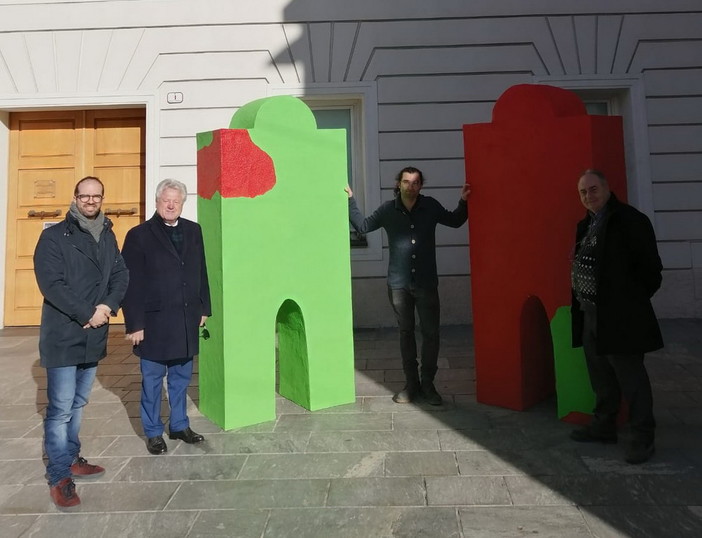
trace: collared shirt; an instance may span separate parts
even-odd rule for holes
[[[170,240],[177,252],[179,256],[182,256],[183,250],[184,237],[183,232],[181,227],[178,227],[179,220],[176,220],[175,223],[171,224],[168,223],[161,218],[157,213],[155,216],[158,221],[163,225]]]
[[[398,195],[395,199],[385,202],[371,215],[364,219],[353,197],[349,199],[349,211],[351,224],[360,233],[366,233],[382,228],[387,232],[389,247],[388,286],[393,289],[429,288],[438,286],[436,261],[435,230],[437,224],[442,224],[456,229],[467,221],[467,202],[460,200],[455,210],[449,212],[434,198],[420,195],[411,210],[407,210]]]

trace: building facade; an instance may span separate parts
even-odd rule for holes
[[[654,300],[660,317],[702,317],[702,4],[697,0],[599,0],[469,1],[463,0],[383,2],[372,0],[271,0],[267,2],[121,0],[47,1],[0,1],[0,203],[7,217],[0,220],[1,325],[30,324],[38,297],[32,289],[31,254],[41,228],[64,216],[75,180],[91,172],[108,179],[106,205],[118,227],[127,228],[154,212],[154,187],[163,177],[178,177],[196,192],[196,133],[227,127],[233,112],[253,99],[280,94],[298,95],[314,110],[320,124],[348,129],[349,179],[367,214],[392,195],[396,172],[412,164],[426,172],[425,192],[452,209],[464,180],[462,124],[490,121],[493,104],[509,86],[525,83],[549,84],[575,90],[595,113],[623,115],[630,201],[653,220],[665,269],[663,287]],[[392,325],[394,320],[386,298],[387,241],[377,232],[353,249],[352,262],[355,325],[364,326]],[[463,229],[437,229],[443,323],[471,322],[468,232]],[[197,219],[195,202],[185,205],[184,216]]]

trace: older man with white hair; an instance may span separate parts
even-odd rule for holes
[[[140,357],[142,377],[141,416],[148,451],[156,455],[166,453],[167,446],[163,438],[164,426],[160,413],[163,378],[167,376],[168,398],[170,407],[169,438],[182,440],[187,443],[198,443],[204,440],[203,436],[191,430],[187,413],[186,391],[192,377],[193,357],[199,353],[199,329],[211,313],[211,306],[202,232],[198,224],[180,216],[187,197],[187,187],[180,181],[167,179],[160,182],[156,191],[156,212],[150,219],[130,230],[125,238],[123,257],[134,278],[130,282],[123,304],[127,337],[133,344],[135,354]]]

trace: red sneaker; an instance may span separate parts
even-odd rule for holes
[[[75,490],[75,484],[71,478],[64,478],[55,485],[50,487],[50,496],[55,505],[60,508],[70,508],[79,505],[81,501]]]
[[[74,479],[94,479],[100,477],[105,473],[105,469],[98,465],[89,464],[85,458],[79,456],[71,466],[70,470]]]

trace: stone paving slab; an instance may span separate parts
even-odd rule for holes
[[[230,455],[207,455],[156,457],[150,454],[142,457],[131,457],[114,477],[113,481],[140,482],[198,480],[233,480],[238,477],[248,456]],[[94,463],[101,463],[96,459]]]
[[[405,538],[428,537],[457,538],[461,536],[455,509],[451,508],[413,507],[355,508],[329,508],[319,509],[305,509],[275,510],[271,512],[264,536],[271,538],[296,538],[302,536],[309,538]]]
[[[447,452],[391,452],[386,455],[385,462],[385,476],[449,476],[454,474],[458,475],[458,466],[455,453]]]
[[[240,474],[240,479],[273,479],[296,478],[327,478],[350,477],[383,476],[384,453],[375,452],[373,453],[337,453],[291,454],[253,455],[248,456]]]
[[[505,477],[499,476],[472,476],[468,477],[448,476],[441,477],[426,477],[427,497],[428,505],[435,506],[488,505],[512,505],[512,500],[505,481]]]
[[[259,433],[223,433],[207,435],[204,442],[196,445],[181,444],[178,451],[179,454],[271,454],[304,452],[310,437],[310,432],[285,431],[276,433],[263,432]]]
[[[167,506],[168,510],[215,509],[230,508],[269,508],[319,506],[323,506],[329,489],[329,481],[324,479],[295,479],[291,480],[248,480],[183,482]]]
[[[34,515],[25,516],[21,515],[11,516],[0,515],[0,529],[2,529],[2,536],[5,538],[19,538],[26,535],[27,530],[34,525],[38,519],[38,516]],[[75,523],[71,522],[72,526]]]
[[[32,404],[24,404],[4,405],[0,405],[0,420],[4,421],[28,421],[32,420],[38,423],[43,419],[43,415],[38,412],[36,403]]]
[[[530,507],[512,506],[508,507],[462,507],[458,509],[463,532],[465,537],[478,538],[511,537],[533,536],[541,538],[583,538],[592,536],[590,529],[579,508],[568,506]]]
[[[600,475],[544,476],[537,477],[529,476],[508,476],[504,477],[514,504],[519,505],[574,504],[583,506],[602,505],[656,505],[654,491],[648,486],[643,477],[636,475],[630,476]]]
[[[583,517],[594,536],[605,538],[660,538],[664,537],[687,538],[699,538],[702,530],[701,521],[702,507],[670,506],[594,506],[582,511]]]
[[[363,411],[363,399],[359,397],[354,403],[340,405],[312,412],[302,407],[291,401],[281,397],[277,397],[276,400],[276,415],[279,416],[285,414],[323,414],[328,413],[332,414],[345,413],[358,413]]]
[[[272,513],[278,510],[244,509],[235,510],[204,510],[199,512],[187,536],[191,538],[210,537],[215,536],[245,538],[261,538],[265,530]],[[295,509],[285,509],[279,511],[286,513]]]
[[[439,440],[438,433],[433,430],[424,430],[419,432],[403,431],[383,431],[341,432],[312,432],[307,448],[308,452],[349,452],[382,451],[386,452],[393,451],[426,451],[439,449]]]
[[[275,432],[288,431],[358,431],[379,430],[388,431],[392,430],[392,414],[349,413],[338,415],[324,414],[302,415],[285,415],[280,417],[275,428]]]
[[[9,439],[0,440],[0,457],[4,460],[19,460],[24,459],[41,460],[42,456],[42,447],[41,442],[34,438],[11,438]]]
[[[458,429],[464,430],[477,429],[486,429],[489,425],[489,419],[484,416],[465,413],[460,410],[447,410],[446,412],[440,413],[428,413],[413,415],[409,415],[406,413],[393,413],[393,427],[397,430],[409,430],[428,429],[432,430],[451,429],[449,430]]]
[[[25,421],[2,421],[0,424],[0,439],[10,439],[34,436],[41,436],[41,433],[32,433],[36,430],[41,431],[43,430],[41,422]]]
[[[195,511],[172,514],[161,512],[117,513],[109,514],[97,513],[87,514],[79,513],[68,516],[64,514],[43,515],[35,519],[31,525],[31,537],[36,538],[53,538],[67,536],[74,538],[92,538],[155,537],[173,537],[184,536],[194,524],[198,515]],[[14,536],[21,537],[22,533]],[[4,518],[0,518],[1,525]]]
[[[331,480],[327,504],[329,506],[426,506],[426,490],[423,480],[419,477],[404,477],[402,478],[344,478]]]
[[[444,397],[442,405],[438,406],[431,405],[422,399],[408,404],[399,405],[392,401],[392,399],[387,397],[364,397],[363,402],[362,411],[373,413],[440,413],[457,408],[452,397]]]
[[[512,431],[508,432],[486,429],[488,430],[443,429],[438,431],[439,442],[442,450],[460,451],[479,450],[504,450],[525,445],[526,439],[522,432],[518,431]]]
[[[36,483],[45,483],[44,477],[46,470],[43,464],[39,461],[34,459],[22,460],[0,461],[0,476],[2,476],[2,483],[5,485],[18,485]]]
[[[374,381],[370,379],[366,382],[360,381],[356,382],[355,391],[357,396],[366,397],[374,396],[390,398],[394,394],[402,389],[404,385],[404,382],[398,381],[393,382],[387,381]]]
[[[472,450],[468,451],[455,451],[455,456],[460,476],[503,476],[515,474],[522,474],[523,472],[518,466],[510,462],[508,458],[504,458],[488,450]]]

